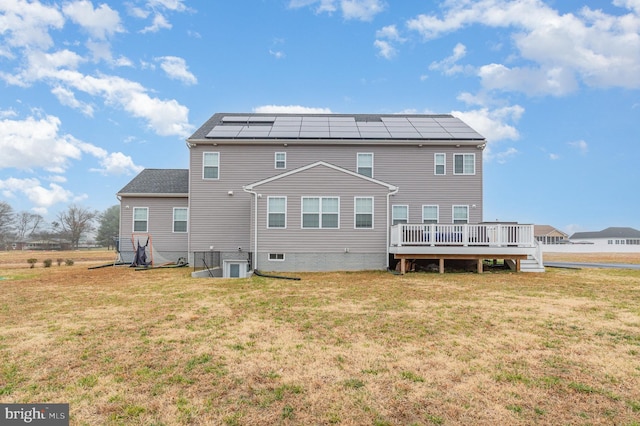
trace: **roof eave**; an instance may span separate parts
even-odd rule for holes
[[[232,139],[220,138],[205,138],[203,139],[188,139],[187,143],[192,146],[203,145],[239,145],[243,144],[258,145],[341,145],[349,144],[354,145],[380,145],[403,146],[429,146],[456,145],[473,146],[480,147],[486,143],[486,139],[482,138],[470,139],[346,139],[290,138],[276,138],[272,139],[256,138],[236,138]]]
[[[129,197],[150,198],[188,198],[190,194],[186,193],[132,193],[120,192],[115,195],[122,197]]]

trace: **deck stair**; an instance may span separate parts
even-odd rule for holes
[[[533,272],[537,273],[541,272],[545,272],[545,269],[541,262],[539,262],[533,255],[528,255],[526,259],[522,259],[520,262],[520,272]],[[510,259],[506,259],[505,262],[511,270],[516,270],[516,263]]]

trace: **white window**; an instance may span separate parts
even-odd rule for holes
[[[275,168],[278,169],[286,169],[286,152],[276,152],[275,155]]]
[[[187,232],[188,214],[188,208],[173,208],[173,232],[178,233],[183,233]]]
[[[287,199],[286,197],[268,197],[267,215],[268,219],[267,228],[286,228],[286,221]]]
[[[354,217],[355,228],[363,229],[361,228],[369,229],[373,228],[373,204],[374,199],[371,197],[356,197],[354,200],[355,219]]]
[[[302,228],[339,228],[339,197],[302,197]]]
[[[434,174],[437,175],[445,175],[446,173],[446,154],[442,153],[438,153],[434,154],[434,165],[435,163]]]
[[[219,179],[219,153],[215,152],[203,152],[203,179]]]
[[[454,205],[453,208],[453,224],[468,223],[469,221],[469,207],[466,205]]]
[[[144,232],[144,233],[148,232],[148,207],[133,207],[133,231],[136,232]]]
[[[454,154],[454,174],[461,175],[475,175],[475,154]]]
[[[408,223],[408,205],[392,205],[392,225],[400,224],[404,223]]]
[[[357,171],[358,173],[368,177],[373,177],[373,153],[357,153]]]
[[[268,256],[268,260],[271,261],[284,261],[285,259],[284,253],[269,253]]]
[[[422,222],[426,224],[437,224],[439,220],[439,209],[438,205],[422,205]]]

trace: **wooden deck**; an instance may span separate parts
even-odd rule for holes
[[[475,260],[477,264],[477,273],[483,273],[483,259],[497,259],[510,260],[514,262],[516,271],[521,272],[521,264],[523,260],[534,258],[541,255],[533,234],[533,225],[493,224],[401,224],[392,226],[389,253],[393,254],[395,259],[400,260],[400,273],[406,273],[408,260],[432,259],[438,261],[439,272],[444,274],[445,260]]]

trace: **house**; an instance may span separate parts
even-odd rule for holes
[[[573,243],[592,244],[601,246],[622,245],[640,245],[640,231],[630,227],[610,227],[600,231],[590,232],[577,232],[570,236],[570,241]]]
[[[151,245],[150,255],[155,264],[175,261],[182,256],[186,258],[188,250],[188,227],[189,169],[145,169],[117,193],[120,205],[119,251],[123,261],[132,262],[136,244]]]
[[[121,240],[145,241],[151,238],[154,261],[186,256],[191,264],[206,268],[209,275],[244,276],[249,270],[282,271],[316,271],[384,269],[399,261],[403,268],[407,259],[436,259],[442,272],[445,259],[477,259],[479,272],[483,257],[513,259],[519,269],[521,261],[532,261],[540,270],[541,258],[536,259],[533,225],[503,224],[482,225],[483,199],[483,152],[486,140],[462,121],[450,115],[384,114],[239,114],[216,113],[187,140],[190,161],[188,170],[144,170],[117,194],[121,201]]]
[[[534,225],[534,236],[537,241],[541,244],[549,245],[556,244],[564,244],[569,242],[568,234],[553,227],[549,225]]]

